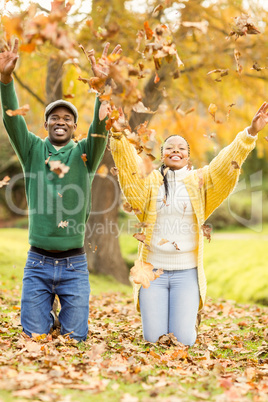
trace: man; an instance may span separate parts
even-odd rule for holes
[[[5,112],[9,109],[14,110],[19,109],[12,76],[18,57],[18,42],[16,38],[13,49],[0,53],[0,83],[3,120],[12,145],[19,158],[24,171],[26,192],[29,211],[29,239],[30,247],[24,273],[21,308],[21,322],[26,335],[49,333],[54,324],[55,316],[51,310],[56,293],[62,303],[59,318],[62,334],[67,334],[79,341],[86,339],[88,330],[89,299],[90,289],[88,277],[87,261],[83,246],[86,222],[89,216],[91,204],[91,186],[94,175],[105,150],[107,140],[106,136],[105,121],[99,121],[99,113],[100,101],[96,99],[94,119],[89,129],[88,137],[76,143],[72,140],[77,125],[78,113],[74,105],[63,100],[54,101],[45,108],[45,126],[49,136],[43,140],[28,131],[24,118],[19,115],[11,117]],[[107,76],[105,64],[109,43],[104,48],[101,62],[102,68],[95,62],[94,55],[90,55],[93,72],[99,79]],[[121,48],[118,44],[112,53],[121,53]]]

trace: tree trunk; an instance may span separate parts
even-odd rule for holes
[[[93,180],[92,195],[92,208],[90,217],[86,228],[85,247],[87,252],[89,269],[96,273],[101,274],[111,275],[122,283],[129,284],[129,271],[122,257],[120,249],[119,240],[118,212],[121,196],[117,178],[110,173],[104,178],[97,174]],[[107,166],[109,170],[115,164],[109,150],[106,150],[103,159],[101,163]]]
[[[63,73],[62,66],[62,61],[56,58],[51,57],[48,62],[47,72],[46,85],[46,104],[48,104],[54,101],[62,98],[62,71]]]

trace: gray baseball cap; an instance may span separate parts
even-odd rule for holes
[[[60,99],[61,100],[57,100],[47,105],[47,106],[45,110],[45,121],[47,121],[48,117],[55,108],[59,107],[63,107],[67,108],[71,111],[74,116],[74,120],[76,124],[77,120],[78,120],[78,112],[75,106],[71,103],[67,101]]]

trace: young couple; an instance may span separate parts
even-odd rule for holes
[[[31,337],[33,333],[48,334],[55,322],[52,306],[56,294],[62,303],[59,318],[62,334],[71,333],[71,337],[79,341],[86,340],[88,329],[89,301],[90,289],[86,257],[84,249],[84,232],[80,230],[72,234],[62,228],[61,224],[71,218],[84,228],[90,213],[92,180],[103,155],[107,141],[105,122],[99,120],[100,100],[96,98],[94,118],[88,132],[88,137],[76,143],[72,139],[77,126],[78,112],[72,103],[62,100],[51,103],[45,109],[45,126],[49,136],[43,140],[29,131],[23,117],[19,115],[11,117],[6,114],[7,109],[15,110],[19,107],[12,76],[18,57],[18,39],[11,49],[0,52],[0,81],[3,121],[13,147],[23,167],[29,214],[29,238],[30,248],[24,271],[21,307],[21,321],[24,332]],[[162,268],[164,272],[146,288],[134,285],[135,304],[141,312],[144,339],[155,343],[162,334],[173,333],[179,341],[187,345],[194,345],[196,338],[196,319],[205,302],[206,282],[203,267],[203,241],[202,224],[233,190],[238,180],[240,169],[230,169],[232,161],[236,161],[240,166],[255,146],[257,134],[268,122],[268,103],[265,102],[254,116],[250,126],[238,134],[230,145],[222,150],[209,165],[199,170],[187,169],[190,152],[188,143],[180,134],[175,133],[166,139],[162,147],[163,168],[154,171],[145,178],[133,173],[138,171],[140,159],[134,147],[124,136],[118,135],[120,125],[112,129],[110,148],[119,173],[119,180],[123,193],[132,207],[142,211],[138,216],[140,221],[146,223],[144,231],[146,239],[139,248],[139,260],[151,264],[155,269]],[[94,55],[90,56],[93,74],[101,79],[108,75],[105,64],[109,43],[104,48],[101,64],[96,63]],[[52,166],[56,160],[67,166],[68,171],[60,177]],[[118,44],[112,53],[121,53],[121,48]],[[80,157],[86,153],[86,162]],[[92,133],[102,135],[91,137]],[[60,188],[64,193],[61,198]],[[167,240],[163,245],[162,238]]]

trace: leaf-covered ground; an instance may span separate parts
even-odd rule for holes
[[[206,306],[196,345],[190,349],[177,342],[172,335],[162,337],[157,344],[146,343],[142,337],[140,317],[134,311],[132,299],[118,292],[91,297],[90,329],[88,340],[81,345],[67,337],[56,335],[41,336],[31,339],[21,334],[19,299],[20,289],[0,292],[0,401],[94,401],[146,402],[153,401],[177,402],[184,401],[214,401],[219,402],[252,401],[257,402],[268,401],[268,309],[252,305],[238,305],[233,302],[222,300],[214,302],[209,300]]]

